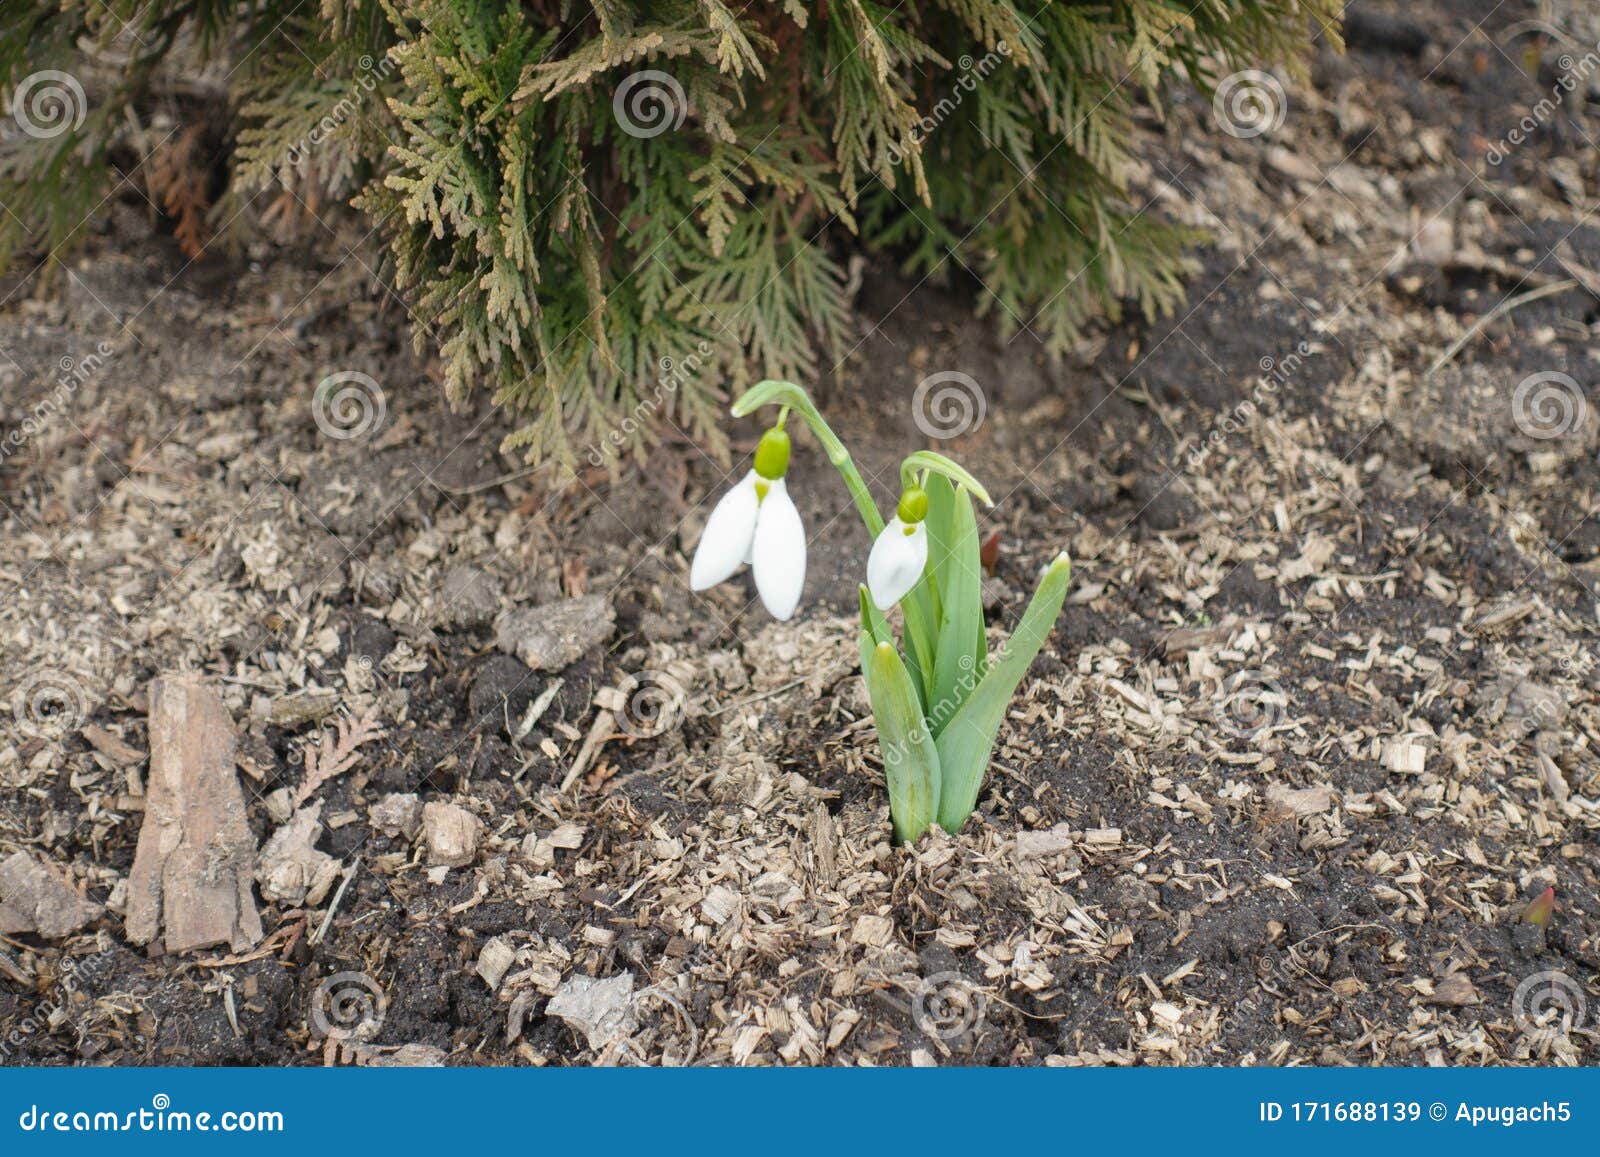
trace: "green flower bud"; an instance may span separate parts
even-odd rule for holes
[[[766,431],[761,438],[754,455],[754,469],[760,477],[770,480],[780,479],[785,476],[789,462],[791,445],[789,436],[783,428],[774,426]]]
[[[909,524],[921,523],[927,515],[929,502],[926,492],[918,486],[908,487],[902,494],[897,507],[897,515],[902,522]]]

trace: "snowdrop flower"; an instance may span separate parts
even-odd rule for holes
[[[867,584],[871,598],[879,610],[886,612],[913,589],[922,576],[928,562],[928,542],[925,521],[928,508],[928,495],[919,487],[912,486],[903,493],[894,516],[875,540],[867,563]]]
[[[807,547],[802,521],[787,491],[784,478],[790,458],[790,440],[783,428],[775,426],[765,432],[756,450],[753,469],[719,501],[709,518],[691,564],[690,589],[700,592],[727,579],[744,563],[751,563],[757,590],[765,607],[777,620],[789,620],[796,610],[804,583]]]

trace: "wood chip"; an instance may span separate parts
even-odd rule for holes
[[[1020,831],[1017,836],[1017,856],[1022,859],[1032,859],[1060,854],[1072,850],[1073,840],[1067,824],[1060,824],[1046,831]]]
[[[576,974],[564,982],[546,1006],[546,1015],[560,1018],[572,1028],[582,1033],[589,1047],[597,1050],[616,1040],[623,1039],[632,1034],[637,1023],[633,1008],[634,976],[625,972],[612,977],[600,979]]]
[[[1278,811],[1297,817],[1304,817],[1330,811],[1337,800],[1337,794],[1330,784],[1320,784],[1302,789],[1292,789],[1274,783],[1267,788],[1266,799],[1269,806]]]
[[[864,915],[858,918],[852,929],[850,938],[853,943],[870,947],[881,947],[888,944],[894,937],[894,923],[889,917],[870,915]]]
[[[476,816],[462,807],[451,803],[435,801],[424,805],[422,823],[424,840],[431,864],[444,867],[459,867],[469,865],[476,859],[482,824]]]

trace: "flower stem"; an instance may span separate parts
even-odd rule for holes
[[[805,390],[795,383],[767,379],[751,387],[733,405],[732,412],[735,417],[745,416],[766,405],[781,404],[784,414],[791,409],[803,419],[819,441],[832,464],[840,474],[870,534],[875,538],[884,528],[885,522],[878,510],[868,488],[846,448],[821,415]]]

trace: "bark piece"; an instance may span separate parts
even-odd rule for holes
[[[67,881],[50,866],[36,860],[26,852],[18,851],[0,863],[0,934],[36,933],[45,939],[59,939],[72,933],[99,916],[102,907],[80,897]]]
[[[423,809],[423,833],[431,864],[452,867],[470,865],[476,858],[481,826],[476,816],[457,805],[440,802],[428,802]]]
[[[256,847],[246,819],[245,804],[234,769],[236,733],[228,710],[215,692],[194,679],[162,677],[152,682],[149,694],[150,769],[146,809],[128,885],[126,932],[133,943],[146,944],[163,934],[165,949],[176,954],[226,943],[235,952],[249,950],[264,935],[252,893]]]

